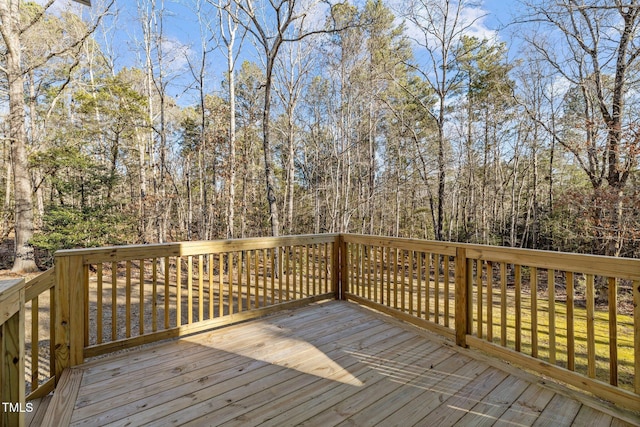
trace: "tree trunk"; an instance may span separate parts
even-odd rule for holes
[[[269,210],[272,236],[276,237],[280,235],[280,227],[278,209],[275,191],[275,180],[273,162],[270,143],[270,118],[271,98],[272,76],[274,61],[274,56],[268,55],[267,61],[264,100],[263,121],[262,125],[263,131],[263,147],[266,193]]]
[[[234,38],[230,38],[231,42],[228,45],[228,64],[229,96],[230,117],[229,128],[229,172],[228,195],[227,224],[227,238],[231,239],[235,237],[234,225],[235,207],[235,191],[236,169],[236,154],[235,150],[236,140],[236,126],[235,87],[235,83],[233,53],[233,42]],[[235,31],[231,34],[235,35]]]
[[[33,237],[34,216],[33,212],[32,189],[28,165],[26,141],[25,118],[24,76],[21,66],[20,17],[19,1],[13,1],[8,4],[4,1],[0,7],[0,18],[3,26],[2,35],[6,48],[6,73],[8,82],[9,98],[9,138],[11,146],[11,154],[15,201],[15,259],[12,271],[19,272],[38,271],[34,257],[34,252],[28,241]]]

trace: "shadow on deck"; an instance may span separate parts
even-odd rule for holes
[[[546,384],[539,378],[475,352],[458,347],[438,336],[352,303],[333,301],[282,312],[256,320],[172,341],[155,344],[122,354],[88,362],[80,366],[66,370],[46,411],[43,406],[26,421],[32,425],[173,425],[188,426],[315,425],[319,426],[352,425],[410,426],[479,425],[523,426],[530,425],[579,425],[620,426],[640,424],[637,417],[560,386]]]

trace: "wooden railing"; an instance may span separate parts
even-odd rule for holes
[[[455,337],[454,295],[456,247],[450,244],[438,242],[367,236],[343,235],[344,267],[342,277],[342,284],[347,298],[370,306],[451,338]]]
[[[406,239],[340,234],[127,246],[60,251],[55,256],[56,267],[24,285],[24,307],[31,312],[31,323],[25,326],[29,399],[40,396],[52,390],[63,369],[83,363],[85,359],[142,344],[188,334],[332,297],[355,301],[452,338],[458,345],[476,348],[586,390],[626,408],[640,409],[640,260],[613,258]],[[618,312],[619,299],[624,292],[634,301],[629,315]],[[609,302],[606,306],[595,308],[595,292],[605,292]],[[4,392],[8,378],[3,375],[0,381]],[[7,303],[0,299],[3,314]]]
[[[26,322],[25,329],[26,345],[25,349],[26,367],[29,382],[26,387],[28,391],[27,400],[39,398],[48,394],[55,388],[55,358],[50,356],[55,354],[55,326],[52,321],[55,317],[56,291],[55,286],[55,267],[26,282],[25,293]]]
[[[68,360],[57,360],[64,366],[80,363],[86,358],[158,340],[176,337],[247,319],[285,308],[334,297],[337,290],[337,235],[321,235],[274,238],[259,238],[228,241],[192,242],[153,245],[116,247],[81,250],[59,251],[56,255],[57,267],[64,265],[59,276],[73,277],[70,282],[80,281],[83,294],[71,299],[77,303],[70,307],[69,317],[82,324],[82,328],[68,329],[73,344]],[[73,287],[66,292],[79,293]]]
[[[368,236],[342,235],[343,267],[342,285],[346,297],[455,339],[458,345],[479,349],[542,374],[583,389],[623,407],[640,411],[640,260],[463,244],[455,244]],[[634,312],[625,314],[619,312],[619,298],[623,293],[628,302]],[[608,299],[606,305],[595,307],[596,291],[601,292],[600,301]],[[580,289],[580,299],[576,294],[575,289]]]

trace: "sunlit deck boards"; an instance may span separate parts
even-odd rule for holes
[[[283,313],[258,320],[88,363],[82,366],[82,379],[71,417],[71,425],[230,425],[246,426],[251,425],[440,425],[582,425],[584,420],[598,420],[598,425],[627,425],[623,421],[497,368],[443,343],[440,339],[427,339],[430,335],[350,303],[330,302]]]

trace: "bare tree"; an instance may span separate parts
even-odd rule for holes
[[[447,118],[447,100],[458,84],[458,73],[455,69],[456,49],[460,42],[461,38],[474,24],[476,20],[464,20],[462,14],[465,9],[474,6],[471,2],[463,0],[458,1],[450,0],[413,0],[409,6],[405,17],[420,31],[420,38],[415,41],[426,51],[430,63],[428,67],[414,67],[429,84],[439,100],[434,108],[423,105],[437,124],[437,187],[437,213],[434,226],[436,240],[443,240],[445,185],[446,174],[445,155],[448,143],[445,131],[445,126]]]
[[[319,2],[305,3],[299,0],[286,0],[270,1],[267,5],[259,4],[254,0],[235,0],[238,10],[237,20],[254,38],[257,45],[262,52],[265,70],[264,91],[264,105],[262,123],[264,165],[266,188],[266,194],[269,210],[272,235],[277,237],[280,233],[280,226],[279,211],[276,196],[276,185],[274,171],[274,163],[271,142],[271,108],[272,104],[271,93],[273,87],[274,69],[278,55],[283,44],[287,42],[296,42],[312,35],[326,33],[340,30],[321,28],[317,29],[309,28],[305,23],[310,13],[317,12],[320,6]],[[294,36],[287,36],[293,32]]]
[[[635,77],[640,55],[640,3],[636,0],[626,2],[599,0],[550,0],[539,2],[525,2],[532,12],[528,20],[540,23],[551,38],[551,43],[542,43],[537,37],[529,37],[528,41],[542,57],[565,79],[577,90],[576,105],[581,122],[585,124],[580,135],[570,132],[559,135],[555,131],[554,136],[574,157],[589,179],[593,188],[594,221],[600,225],[604,222],[610,224],[600,237],[604,240],[604,252],[608,255],[620,255],[623,239],[620,224],[623,215],[624,201],[624,189],[638,160],[637,151],[640,147],[640,134],[637,130],[639,117],[632,117],[626,107],[630,90],[637,87]]]
[[[223,53],[227,60],[227,76],[229,101],[229,140],[228,179],[227,222],[227,238],[234,238],[236,233],[235,230],[235,197],[236,163],[236,93],[235,72],[238,52],[242,45],[246,31],[241,34],[240,43],[236,44],[240,23],[238,20],[238,5],[234,2],[222,0],[215,2],[212,0],[207,0],[211,3],[218,9],[219,31],[219,35],[224,49]]]

